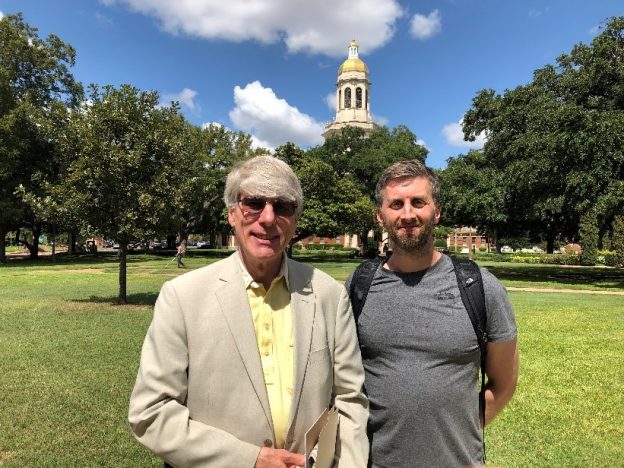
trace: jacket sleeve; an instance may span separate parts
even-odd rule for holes
[[[334,387],[333,392],[335,396],[334,403],[340,414],[339,429],[339,435],[336,452],[338,459],[338,467],[355,468],[367,466],[369,446],[366,431],[368,416],[368,401],[363,392],[364,373],[354,320],[346,290],[341,287],[342,291],[336,316],[336,323],[334,339]]]
[[[240,440],[225,431],[191,419],[185,403],[188,389],[188,350],[186,328],[182,311],[175,288],[166,282],[161,291],[154,310],[154,316],[143,345],[136,383],[130,399],[129,412],[130,425],[137,440],[155,454],[174,466],[253,467],[261,448]]]

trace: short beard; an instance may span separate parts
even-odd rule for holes
[[[396,226],[385,223],[385,227],[388,233],[388,238],[391,242],[393,249],[402,253],[409,255],[418,255],[428,245],[432,238],[433,234],[433,224],[428,222],[418,226],[422,228],[421,232],[417,234],[409,234],[403,235],[399,234],[399,230]]]

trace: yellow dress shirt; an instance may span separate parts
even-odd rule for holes
[[[276,448],[284,448],[293,393],[294,369],[293,334],[292,315],[290,305],[290,295],[287,279],[287,262],[284,260],[279,274],[272,282],[268,290],[253,280],[241,262],[241,266],[253,319],[256,335],[273,422],[275,436]]]

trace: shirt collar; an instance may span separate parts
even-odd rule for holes
[[[243,283],[246,289],[251,285],[252,288],[257,288],[261,286],[260,284],[253,280],[252,276],[250,275],[243,262],[239,253],[237,256],[243,279]],[[287,257],[283,253],[281,266],[278,274],[273,281],[282,277],[285,279],[285,284],[287,289],[290,290],[289,286],[288,271],[288,264]]]

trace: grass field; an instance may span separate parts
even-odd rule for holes
[[[153,304],[162,283],[180,273],[169,257],[130,256],[128,289],[130,304],[124,307],[113,304],[117,295],[117,267],[114,257],[44,260],[37,263],[13,262],[0,268],[0,466],[163,466],[133,440],[126,421],[128,399],[137,370],[140,347],[151,318]],[[510,297],[516,309],[521,345],[521,375],[516,396],[504,413],[487,430],[488,464],[503,466],[622,466],[624,458],[624,364],[624,297],[586,294],[511,292]],[[610,269],[549,267],[541,265],[488,264],[507,286],[570,288],[624,292],[624,272]],[[318,266],[340,280],[345,280],[356,262],[316,262]],[[215,259],[197,255],[184,259],[190,269],[201,266]]]

